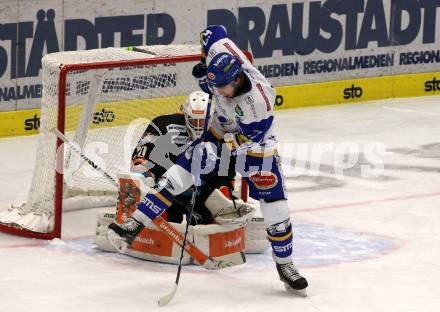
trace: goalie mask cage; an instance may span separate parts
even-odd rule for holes
[[[43,82],[43,94],[41,108],[41,123],[33,175],[30,190],[26,202],[20,206],[0,208],[0,231],[21,236],[44,239],[61,238],[62,211],[115,206],[117,201],[117,190],[113,184],[83,161],[69,146],[61,141],[51,129],[56,128],[77,144],[86,155],[112,176],[116,177],[119,172],[129,172],[132,152],[150,120],[159,115],[177,113],[191,91],[199,90],[198,81],[191,76],[192,68],[200,59],[200,46],[190,45],[168,45],[164,46],[142,46],[135,51],[124,48],[111,48],[81,51],[62,52],[45,55],[42,62]],[[247,189],[241,187],[242,194],[247,195]],[[250,60],[250,53],[245,53]]]

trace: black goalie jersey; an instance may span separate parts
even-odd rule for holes
[[[151,121],[137,145],[132,155],[133,171],[140,172],[148,171],[153,176],[156,181],[175,163],[180,153],[184,151],[190,144],[191,140],[187,131],[184,114],[179,113],[160,116]],[[232,187],[232,181],[235,174],[234,167],[236,162],[232,161],[230,163],[229,176],[220,176],[214,175],[206,179],[205,183],[198,191],[191,224],[208,224],[213,222],[213,218],[204,204],[205,200],[212,192],[216,188],[224,186]],[[167,211],[167,221],[180,223],[183,219],[183,215],[188,209],[190,202],[193,189],[192,188],[176,197],[172,205]]]
[[[156,182],[176,161],[180,153],[184,151],[191,142],[187,129],[184,115],[180,113],[160,116],[152,120],[139,141],[132,155],[133,171],[141,173],[146,171],[153,176]],[[176,196],[172,205],[167,211],[165,216],[168,221],[180,223],[183,219],[183,216],[188,209],[192,193],[192,188],[182,194]],[[196,204],[194,208],[193,217],[190,224],[208,224],[212,222],[212,216],[203,204],[208,194],[212,193],[212,188],[205,185],[205,189],[196,196]]]
[[[148,126],[136,147],[132,155],[133,169],[138,172],[147,171],[151,173],[155,179],[163,175],[176,161],[179,154],[185,150],[186,146],[191,142],[185,124],[185,119],[184,115],[180,113],[160,116],[153,119]]]

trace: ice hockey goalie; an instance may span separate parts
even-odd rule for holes
[[[246,202],[239,198],[235,190],[235,164],[231,161],[228,176],[212,176],[198,190],[192,220],[186,220],[193,188],[176,197],[171,207],[164,213],[167,220],[178,230],[184,232],[185,222],[190,222],[189,239],[210,257],[221,258],[236,253],[241,253],[243,261],[234,264],[239,264],[245,261],[244,253],[261,253],[268,249],[264,219],[258,216],[258,202],[250,199]],[[179,154],[186,149],[189,144],[200,136],[204,127],[208,98],[208,94],[197,90],[189,95],[178,113],[156,117],[148,125],[132,154],[132,172],[119,175],[119,198],[116,212],[103,212],[98,215],[96,245],[105,251],[116,251],[107,240],[107,226],[113,222],[123,223],[134,211],[148,189],[153,186],[171,165],[175,163]],[[124,253],[128,255],[148,260],[170,263],[179,263],[180,247],[153,225],[144,229]],[[186,253],[183,260],[184,265],[194,262]]]

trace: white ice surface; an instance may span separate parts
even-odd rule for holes
[[[333,166],[334,152],[324,154],[321,169],[313,175],[309,171],[297,176],[286,170],[291,214],[295,220],[294,249],[295,259],[302,274],[307,277],[310,285],[307,298],[293,297],[285,291],[278,278],[269,253],[248,257],[248,263],[242,266],[210,273],[194,266],[184,267],[177,295],[170,305],[164,308],[157,307],[157,299],[172,289],[177,266],[146,262],[120,255],[103,253],[93,247],[96,211],[80,211],[64,214],[63,241],[45,242],[0,234],[0,311],[190,311],[326,311],[330,312],[363,311],[440,311],[440,121],[440,96],[414,99],[401,99],[354,105],[342,105],[278,112],[276,122],[281,143],[334,143],[338,148],[342,142],[356,142],[361,148],[370,142],[382,142],[388,150],[382,155],[384,170],[379,176],[361,176],[361,163],[345,172],[343,179],[338,179]],[[0,139],[0,205],[25,200],[31,179],[36,143],[36,136]],[[282,145],[281,150],[287,163],[286,146]]]

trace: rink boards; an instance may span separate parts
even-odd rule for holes
[[[436,95],[440,94],[440,72],[425,73],[363,78],[359,79],[276,87],[277,95],[275,109],[301,108],[324,105],[354,103],[382,99]],[[151,106],[155,106],[155,115],[171,113],[169,103],[183,103],[185,96],[140,100],[101,103],[97,105],[92,128],[126,125],[138,118],[152,119],[151,112]],[[10,112],[0,112],[0,137],[20,135],[37,134],[40,126],[40,109],[32,109]],[[67,113],[74,113],[74,108],[68,107]],[[137,114],[127,114],[127,107]],[[175,111],[179,110],[180,105],[175,104]]]
[[[358,79],[290,86],[281,86],[276,88],[278,96],[277,102],[280,103],[277,108],[297,108],[324,105],[337,104],[343,104],[391,98],[398,98],[437,95],[440,94],[440,73],[436,72],[432,73],[412,74],[392,76],[373,77]]]

